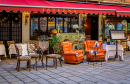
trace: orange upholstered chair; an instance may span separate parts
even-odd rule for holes
[[[102,42],[102,41],[90,40],[84,42],[86,56],[87,57],[87,61],[94,61],[95,58],[95,62],[97,60],[105,60],[105,56],[106,50],[101,50]],[[92,53],[89,52],[94,50],[96,50],[97,51],[96,56],[96,58],[94,57],[95,55],[96,54]],[[97,47],[93,47],[95,46],[95,42],[98,42],[99,44],[100,45],[96,48]]]
[[[83,51],[81,50],[72,50],[73,43],[68,41],[64,41],[60,43],[62,43],[62,52],[64,59],[65,62],[68,63],[79,63],[84,61]]]

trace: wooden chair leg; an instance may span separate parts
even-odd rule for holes
[[[16,71],[18,68],[18,59],[17,62]]]
[[[56,63],[55,61],[56,65],[56,70],[57,68],[57,58],[55,58]]]
[[[47,71],[47,67],[48,57],[46,57],[46,69]]]
[[[55,58],[53,58],[53,65],[55,65]]]
[[[10,53],[10,57],[11,59],[11,55]]]
[[[17,62],[19,62],[18,66],[19,64],[18,69],[19,72],[20,64],[20,60]]]
[[[29,67],[29,61],[27,59],[27,70]]]
[[[29,71],[31,71],[31,60],[29,60]]]
[[[61,58],[59,58],[60,64],[62,68]]]

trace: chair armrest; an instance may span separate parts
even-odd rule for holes
[[[105,50],[97,50],[98,53],[105,53],[107,51]]]
[[[66,55],[75,55],[77,53],[72,51],[71,51],[67,51],[63,53]]]

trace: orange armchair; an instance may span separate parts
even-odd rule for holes
[[[68,41],[64,41],[60,43],[62,43],[62,52],[64,59],[65,62],[68,63],[79,63],[84,61],[83,51],[81,50],[72,50],[73,43]]]
[[[95,62],[97,60],[105,60],[105,54],[106,50],[102,50],[101,51],[102,41],[90,40],[84,42],[85,50],[87,61],[94,61],[94,60],[95,59]],[[95,42],[98,42],[99,43],[99,47],[97,48],[93,48],[93,47],[95,44]],[[96,57],[97,58],[94,58],[95,53],[94,55],[94,53],[91,53],[89,52],[94,50],[97,50]]]

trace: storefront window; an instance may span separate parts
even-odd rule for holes
[[[48,17],[48,33],[49,35],[54,28],[55,30],[55,17]]]
[[[63,18],[59,17],[60,18],[56,18],[56,30],[58,26],[60,29],[59,29],[62,33],[63,31]]]
[[[46,34],[47,26],[47,17],[41,17],[40,20],[40,35],[45,35]]]
[[[121,30],[121,23],[117,23],[117,30]]]
[[[35,17],[31,18],[31,39],[37,40],[38,32],[38,18],[33,18]]]
[[[64,31],[65,33],[70,32],[70,18],[66,17],[68,18],[64,18]]]
[[[75,17],[73,17],[72,20],[72,24],[71,25],[72,29],[71,32],[76,32],[77,29],[79,29],[78,24],[78,19]]]

